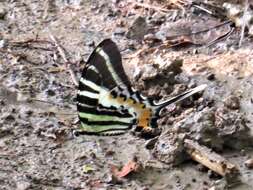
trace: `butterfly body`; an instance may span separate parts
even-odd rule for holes
[[[116,44],[109,39],[107,39],[100,43],[95,49],[87,61],[87,65],[83,70],[79,83],[79,89],[77,95],[77,107],[81,124],[80,133],[100,135],[112,135],[124,133],[134,126],[145,131],[153,131],[151,130],[158,127],[156,121],[159,117],[159,113],[162,108],[170,104],[183,99],[195,93],[204,89],[204,86],[193,89],[163,102],[157,103],[150,99],[143,96],[137,91],[133,89],[124,71],[121,60],[121,56]]]

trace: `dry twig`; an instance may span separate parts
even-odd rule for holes
[[[19,53],[8,50],[1,48],[0,49],[0,53],[7,54],[9,54],[13,56],[13,57],[17,57],[25,59],[27,56],[24,54]]]
[[[194,160],[200,163],[215,172],[229,180],[233,180],[237,179],[239,172],[236,166],[228,161],[223,157],[214,152],[210,149],[204,146],[199,145],[197,142],[187,139],[184,142],[185,147],[187,152],[191,157]]]
[[[243,39],[244,39],[244,35],[246,26],[246,16],[249,5],[249,4],[248,0],[245,0],[245,6],[243,16],[243,23],[241,31],[241,35],[239,43],[239,47],[241,47]]]
[[[77,85],[78,87],[78,82],[75,76],[74,72],[70,67],[70,63],[71,63],[68,59],[66,55],[66,51],[62,48],[64,47],[61,47],[56,38],[50,33],[49,33],[51,40],[55,43],[55,47],[56,46],[59,53],[63,60],[64,60],[66,69],[68,70],[71,76],[72,81],[76,87]]]
[[[170,10],[161,7],[155,6],[145,3],[139,3],[135,1],[131,1],[131,3],[137,6],[145,8],[154,10],[159,12],[168,13],[169,11]]]

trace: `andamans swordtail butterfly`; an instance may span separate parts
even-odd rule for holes
[[[145,97],[139,92],[132,88],[130,81],[124,71],[120,52],[114,41],[107,39],[101,42],[94,50],[90,56],[80,78],[77,96],[77,108],[80,121],[80,130],[76,133],[81,134],[106,135],[116,135],[124,133],[135,126],[145,132],[149,132],[156,128],[157,128],[157,122],[161,109],[164,107],[182,100],[205,89],[206,85],[201,85],[195,88],[189,90],[177,96],[161,102],[156,102],[150,98]]]

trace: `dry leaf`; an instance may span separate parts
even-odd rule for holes
[[[91,173],[89,172],[96,170],[92,167],[87,165],[84,165],[82,169],[84,173]]]
[[[115,165],[111,165],[111,171],[114,176],[118,178],[122,178],[126,176],[132,172],[136,172],[140,167],[140,164],[136,162],[138,161],[136,159],[132,159],[134,160],[131,160],[119,170]]]

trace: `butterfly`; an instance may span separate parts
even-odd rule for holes
[[[144,96],[138,91],[133,88],[126,74],[122,65],[122,60],[120,52],[116,44],[111,39],[105,39],[96,47],[88,59],[79,81],[79,86],[77,94],[77,107],[80,124],[80,130],[76,132],[79,134],[102,135],[118,135],[126,132],[134,126],[142,132],[147,133],[151,132],[158,127],[157,122],[162,108],[169,105],[182,100],[192,95],[205,89],[206,85],[201,85],[172,98],[161,102],[157,102]]]

